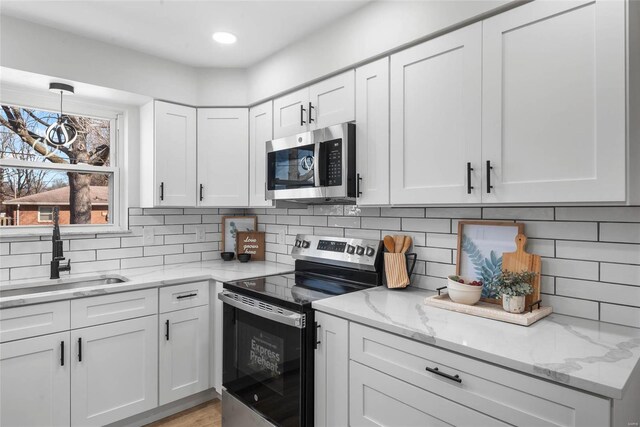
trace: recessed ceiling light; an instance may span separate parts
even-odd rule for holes
[[[224,44],[232,44],[236,42],[237,38],[235,35],[228,32],[215,32],[212,37],[213,37],[213,40],[219,43]]]

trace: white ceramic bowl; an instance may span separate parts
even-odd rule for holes
[[[480,300],[482,291],[482,286],[474,286],[460,283],[449,278],[448,277],[447,289],[450,299],[455,302],[467,305],[474,305]]]

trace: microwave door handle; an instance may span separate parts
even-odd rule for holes
[[[321,167],[324,167],[324,159],[320,158],[320,142],[314,144],[314,187],[320,187],[324,184],[321,181],[320,171]]]

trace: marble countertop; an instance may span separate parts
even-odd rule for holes
[[[428,306],[422,302],[434,292],[412,288],[396,290],[380,288],[351,293],[314,302],[313,307],[318,310],[369,326],[407,337],[525,373],[615,399],[621,398],[629,383],[640,379],[640,329],[573,317],[553,314],[528,327],[491,320]]]
[[[231,281],[292,272],[295,268],[291,265],[259,261],[253,261],[246,263],[218,260],[212,261],[178,264],[119,270],[88,274],[69,274],[61,273],[62,278],[58,280],[40,279],[36,280],[30,279],[3,282],[1,290],[5,290],[29,288],[34,286],[55,285],[83,280],[110,277],[121,277],[129,279],[122,283],[88,286],[71,289],[42,292],[12,296],[0,297],[0,308],[5,308],[54,301],[64,300],[111,293],[163,286],[202,280]]]

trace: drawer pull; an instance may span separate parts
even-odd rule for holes
[[[167,341],[169,341],[170,331],[170,324],[168,318],[165,323],[165,337]]]
[[[180,295],[175,298],[180,299],[192,297],[199,295],[196,293],[189,293],[191,294]]]
[[[80,338],[78,338],[78,361],[81,362],[82,362],[82,339]]]
[[[60,344],[60,365],[63,366],[64,366],[64,341],[61,341]]]
[[[453,381],[460,383],[462,382],[462,380],[459,376],[458,374],[457,374],[453,376],[439,371],[438,367],[433,368],[427,367],[426,366],[426,370],[430,372],[446,378]]]

